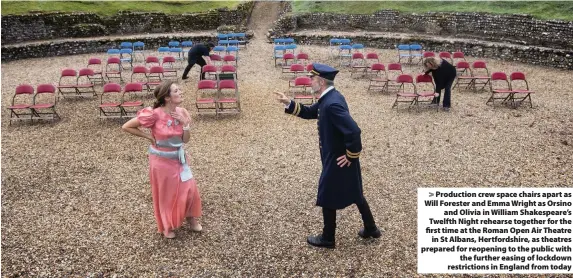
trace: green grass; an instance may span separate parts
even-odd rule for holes
[[[55,1],[46,0],[42,1],[1,1],[1,15],[16,14],[25,14],[31,11],[54,12],[54,11],[67,12],[92,12],[101,15],[113,15],[120,11],[162,12],[170,14],[175,14],[201,12],[206,10],[227,7],[231,9],[235,8],[241,1],[124,1],[65,1]]]
[[[391,9],[403,12],[415,12],[419,13],[428,12],[476,12],[503,13],[528,14],[540,19],[557,19],[573,21],[573,2],[549,1],[452,1],[380,1],[370,1],[366,2],[352,1],[344,2],[318,1],[320,2],[296,0],[293,3],[293,13],[318,12],[363,14],[369,14],[382,9]]]

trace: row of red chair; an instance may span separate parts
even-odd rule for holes
[[[98,107],[100,120],[102,118],[114,118],[133,117],[139,109],[143,108],[144,104],[142,100],[133,100],[138,98],[138,93],[143,95],[143,84],[139,83],[127,83],[122,90],[121,84],[113,83],[108,83],[103,86],[103,92],[100,98],[100,103]]]
[[[230,113],[241,113],[241,108],[240,95],[237,83],[235,79],[219,79],[215,80],[199,80],[196,95],[196,107],[199,113],[215,113],[215,115]]]
[[[32,85],[22,84],[16,87],[15,93],[12,99],[11,104],[8,108],[10,111],[10,119],[9,126],[13,120],[28,120],[32,121],[36,119],[39,120],[51,119],[52,121],[60,117],[56,111],[55,108],[57,102],[56,91],[56,87],[51,84],[39,84],[35,90]]]
[[[505,72],[492,72],[490,85],[491,95],[486,104],[492,103],[492,105],[495,105],[495,100],[502,100],[502,104],[510,104],[514,107],[517,102],[521,103],[525,101],[529,103],[532,109],[532,104],[531,95],[535,93],[529,89],[529,85],[523,72],[514,72],[510,73],[509,80]],[[503,85],[498,86],[499,82]]]

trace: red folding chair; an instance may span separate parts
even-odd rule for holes
[[[367,65],[372,66],[374,64],[379,64],[380,62],[378,53],[370,52],[366,54],[366,57]]]
[[[395,82],[399,84],[398,92],[396,93],[396,97],[395,101],[392,106],[392,108],[397,107],[400,102],[409,104],[409,109],[413,105],[415,105],[417,100],[416,86],[413,81],[413,77],[408,74],[399,75]],[[406,91],[406,85],[413,87],[411,90]],[[400,93],[400,89],[402,90]]]
[[[456,62],[456,59],[460,59],[464,61],[466,61],[466,59],[464,53],[462,52],[457,51],[452,54],[453,57],[452,58],[453,63],[455,63],[460,62],[458,61]]]
[[[472,63],[472,68],[471,72],[473,77],[473,81],[470,87],[472,87],[475,93],[476,91],[483,90],[490,82],[490,76],[489,71],[485,62],[483,61],[476,61]]]
[[[210,64],[203,66],[201,69],[202,73],[206,74],[205,75],[205,79],[217,80],[217,78],[218,70],[216,66],[212,64]],[[222,66],[221,67],[222,69]]]
[[[512,72],[510,75],[510,87],[513,92],[510,99],[513,105],[515,105],[517,99],[518,103],[523,103],[523,101],[529,100],[530,108],[533,108],[532,104],[531,95],[535,93],[529,89],[529,86],[524,73],[522,72]],[[526,86],[524,87],[518,84],[522,83]]]
[[[432,76],[423,74],[421,74],[416,77],[416,95],[417,93],[416,102],[417,107],[421,103],[428,103],[432,104],[435,98],[439,97],[439,93],[436,93],[435,86]],[[439,105],[436,104],[436,108],[439,109]]]
[[[313,65],[314,64],[311,63],[307,64],[305,68],[306,72],[309,72],[313,70]]]
[[[387,69],[387,75],[388,81],[386,90],[390,93],[391,92],[398,92],[401,86],[401,84],[397,83],[397,79],[401,74],[402,76],[403,72],[402,67],[400,63],[389,63]]]
[[[16,87],[14,96],[13,94],[11,105],[7,108],[10,110],[10,120],[9,125],[11,125],[12,120],[32,120],[33,113],[29,107],[33,105],[34,93],[34,89],[31,85],[23,84]],[[27,118],[20,118],[20,116],[24,116]],[[18,100],[16,103],[16,98]]]
[[[293,99],[295,100],[299,99],[303,101],[307,101],[310,100],[311,105],[316,99],[311,89],[311,85],[312,81],[310,77],[306,76],[299,76],[293,80],[289,81],[289,93],[293,95]]]
[[[456,87],[460,87],[460,89],[464,86],[464,90],[466,90],[470,88],[474,81],[474,78],[471,71],[470,64],[465,61],[461,61],[457,63],[456,68],[457,74],[456,81],[452,88],[452,92]]]
[[[141,83],[143,87],[144,85],[149,92],[151,90],[147,84],[149,70],[144,66],[134,66],[132,70],[130,81],[132,83]]]
[[[33,115],[32,119],[45,120],[50,119],[54,122],[56,118],[61,119],[55,109],[57,101],[56,87],[51,84],[41,84],[37,86],[36,93],[33,100],[33,105],[29,107],[32,111]]]
[[[216,101],[219,92],[217,88],[217,82],[214,80],[209,80],[205,79],[198,82],[198,88],[196,92],[196,104],[197,112],[202,114],[205,113],[213,113],[218,114],[218,107]]]
[[[369,86],[367,90],[368,91],[379,91],[383,92],[387,91],[388,87],[388,75],[385,68],[384,64],[378,63],[371,65],[370,71],[374,76],[370,79]]]
[[[292,64],[287,68],[289,69],[285,69],[283,66],[282,73],[293,74],[293,75],[292,79],[296,78],[298,75],[303,74],[305,73],[305,69],[303,65],[301,64]]]
[[[134,117],[139,109],[144,107],[143,101],[139,100],[133,100],[139,98],[139,96],[143,94],[143,85],[140,83],[128,83],[124,88],[122,96],[122,102],[120,105],[121,111],[122,109],[123,116],[130,117]],[[130,98],[129,101],[125,99]]]
[[[491,76],[491,82],[489,82],[490,92],[491,90],[491,95],[485,104],[487,105],[491,102],[493,107],[495,105],[495,100],[502,100],[502,103],[505,103],[511,97],[512,93],[511,87],[506,74],[503,72],[493,72]]]
[[[436,54],[433,52],[424,52],[423,54],[423,58],[436,57]]]
[[[88,61],[87,69],[88,68],[92,69],[94,73],[93,76],[89,77],[93,84],[100,84],[104,85],[105,81],[103,77],[103,67],[101,59],[97,58],[90,58]]]
[[[92,81],[91,77],[93,77],[94,73],[93,69],[89,68],[82,68],[84,69],[80,69],[76,80],[76,87],[78,95],[82,96],[83,98],[83,94],[90,94],[93,96],[97,96],[97,94],[95,90],[95,86]]]
[[[107,60],[105,71],[105,76],[108,80],[108,82],[112,82],[111,79],[119,79],[119,83],[123,83],[122,72],[123,68],[121,64],[121,61],[119,57],[109,57]]]
[[[296,63],[298,64],[302,64],[303,66],[309,63],[309,57],[307,53],[298,53],[296,56]]]
[[[212,64],[213,65],[218,68],[222,66],[223,62],[223,60],[221,56],[217,54],[211,54],[210,57],[210,61]]]
[[[236,67],[232,65],[223,65],[221,68],[221,69],[220,73],[225,74],[231,74],[233,75],[233,79],[236,81],[238,80],[238,76]]]
[[[147,82],[145,83],[148,91],[152,91],[163,82],[164,78],[164,68],[161,66],[152,66],[149,70],[148,74],[147,75]]]
[[[351,78],[355,74],[361,73],[363,77],[364,76],[369,68],[370,68],[366,63],[366,61],[362,52],[354,52],[352,54],[350,66],[351,68]]]
[[[72,96],[76,97],[78,95],[77,84],[77,71],[74,69],[69,68],[62,70],[61,73],[57,88],[59,95],[60,95],[64,98],[67,96]]]
[[[216,100],[217,106],[218,114],[225,113],[238,113],[241,111],[240,104],[240,96],[235,80],[220,80],[218,86],[218,95]]]
[[[100,98],[99,113],[99,119],[108,118],[121,118],[123,115],[123,111],[120,106],[122,103],[122,89],[120,84],[114,83],[109,83],[104,85],[102,94]]]
[[[162,66],[164,70],[163,74],[163,78],[172,80],[177,81],[178,79],[177,61],[175,57],[171,56],[166,56],[162,58]]]

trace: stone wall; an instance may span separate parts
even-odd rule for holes
[[[407,39],[394,36],[376,36],[360,35],[358,36],[343,36],[372,48],[391,49],[397,49],[397,44],[409,44],[418,43],[423,46],[424,51],[443,52],[441,51],[450,52],[454,50],[463,52],[466,56],[490,58],[509,61],[516,61],[531,64],[573,70],[573,50],[565,50],[540,47],[503,44],[504,43],[485,43],[471,40],[454,40],[435,38],[430,38],[414,37]],[[328,46],[331,38],[334,38],[330,35],[300,35],[296,33],[292,33],[290,37],[293,37],[298,44],[311,44]]]
[[[540,46],[569,50],[573,49],[573,22],[553,20],[545,21],[536,19],[528,15],[501,15],[481,13],[425,13],[421,14],[409,13],[402,13],[391,10],[382,10],[370,15],[329,14],[325,13],[287,14],[279,19],[269,33],[269,37],[279,37],[298,29],[311,29],[347,31],[359,30],[389,32],[431,34],[442,36],[450,36],[462,38],[473,38],[488,41],[504,42],[523,45]]]
[[[1,17],[2,35],[1,39],[3,44],[18,43],[29,41],[63,38],[72,38],[114,35],[120,35],[154,33],[164,33],[187,32],[198,30],[214,30],[223,25],[245,25],[254,6],[253,0],[239,4],[238,8],[232,10],[224,9],[212,10],[202,13],[173,15],[164,13],[122,12],[110,17],[105,17],[90,13],[75,13],[71,14],[61,13],[54,13],[19,15],[7,15]]]

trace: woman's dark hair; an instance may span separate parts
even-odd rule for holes
[[[175,83],[174,81],[170,80],[166,81],[165,81],[158,86],[154,89],[154,95],[156,99],[154,103],[153,108],[157,108],[165,105],[165,98],[170,96],[170,89],[171,85]]]
[[[211,50],[212,49],[215,47],[215,44],[212,42],[208,42],[207,44],[207,48],[208,46]]]

